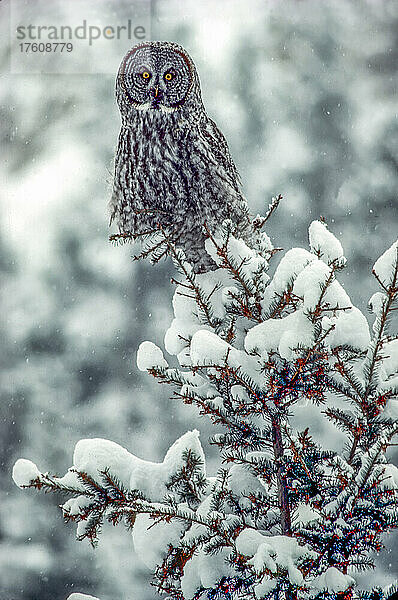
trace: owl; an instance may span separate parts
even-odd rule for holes
[[[183,47],[175,43],[160,41],[151,41],[138,44],[131,48],[122,60],[116,79],[116,97],[121,115],[121,126],[115,160],[113,190],[111,201],[111,221],[116,220],[120,233],[138,237],[152,231],[161,229],[176,248],[181,248],[196,273],[216,268],[215,264],[203,248],[208,231],[213,232],[226,219],[230,219],[238,237],[247,237],[250,226],[248,207],[241,191],[239,176],[223,135],[215,123],[207,114],[202,101],[199,78],[194,63]]]

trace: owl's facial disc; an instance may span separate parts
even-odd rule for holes
[[[119,72],[124,91],[130,102],[134,104],[138,110],[163,110],[163,112],[175,112],[184,102],[192,83],[192,75],[190,66],[185,57],[179,52],[166,46],[158,46],[149,44],[134,48],[123,59]]]

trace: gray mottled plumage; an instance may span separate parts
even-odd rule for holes
[[[194,63],[181,46],[167,42],[146,42],[133,47],[123,59],[116,80],[116,95],[122,121],[117,150],[111,208],[111,220],[116,219],[120,232],[136,235],[160,226],[168,231],[176,246],[182,248],[197,273],[215,267],[203,249],[205,237],[203,230],[204,222],[212,232],[225,219],[230,218],[240,235],[249,228],[247,204],[241,193],[238,173],[230,154],[226,140],[216,125],[207,115],[202,101],[199,80]]]

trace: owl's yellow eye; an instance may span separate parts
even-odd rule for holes
[[[150,78],[150,73],[148,71],[144,71],[142,74],[142,77],[147,80],[148,79]]]
[[[174,75],[170,72],[169,72],[164,75],[164,79],[167,81],[171,81],[174,77]]]

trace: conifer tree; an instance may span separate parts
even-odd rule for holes
[[[209,476],[198,430],[186,432],[171,446],[161,464],[140,459],[112,441],[101,439],[80,439],[75,448],[72,466],[62,478],[40,471],[34,463],[22,458],[15,464],[13,475],[16,485],[69,496],[62,508],[65,520],[77,522],[77,538],[96,544],[104,521],[131,529],[135,550],[153,572],[153,586],[170,600],[229,598],[349,600],[355,596],[370,600],[387,598],[398,588],[359,590],[354,574],[373,567],[387,533],[398,526],[398,468],[388,462],[388,451],[398,431],[398,339],[391,320],[397,308],[398,282],[398,242],[393,243],[375,263],[372,271],[379,289],[368,302],[373,316],[372,331],[337,279],[346,262],[341,244],[322,221],[313,221],[309,228],[309,249],[292,248],[278,261],[279,251],[264,232],[258,248],[251,248],[234,236],[232,224],[227,221],[215,232],[207,231],[206,251],[218,266],[216,270],[198,275],[162,229],[148,236],[142,256],[159,260],[158,245],[167,246],[177,270],[173,302],[174,318],[164,337],[167,361],[161,349],[148,340],[138,348],[137,366],[171,388],[176,401],[197,406],[199,416],[209,419],[215,428],[211,441],[221,453],[217,475]],[[281,198],[274,199],[266,216],[254,219],[253,227],[260,231]]]

